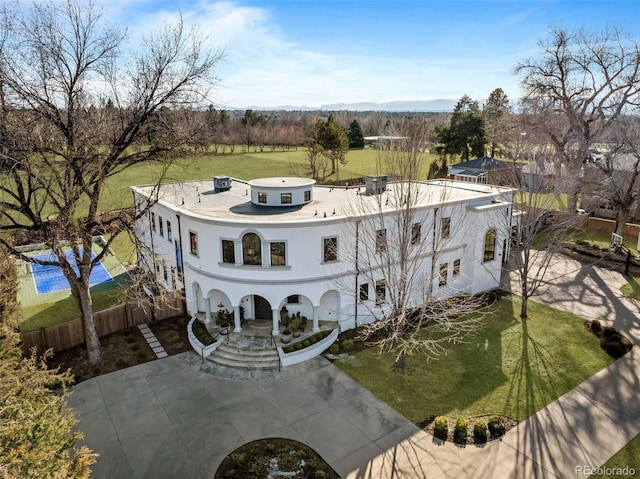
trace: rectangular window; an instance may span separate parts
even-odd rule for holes
[[[450,236],[451,217],[444,217],[443,219],[442,217],[441,230],[441,238],[449,238]]]
[[[258,202],[261,203],[266,204],[267,202],[267,193],[261,192],[259,192],[258,195]]]
[[[172,286],[175,291],[176,288],[176,271],[175,267],[171,267],[171,278]]]
[[[168,272],[167,265],[165,260],[163,260],[162,263],[163,273],[163,277],[166,282],[168,279]]]
[[[384,280],[378,280],[380,281],[376,281],[375,288],[376,300],[376,304],[379,305],[385,302],[386,300],[386,281]]]
[[[448,263],[444,263],[440,265],[439,274],[439,286],[442,287],[447,285],[448,269]]]
[[[271,264],[273,266],[279,266],[286,265],[285,246],[285,242],[270,242]]]
[[[281,193],[281,204],[291,204],[292,202],[292,194],[290,193]]]
[[[156,230],[156,222],[155,213],[152,212],[150,215],[150,219],[152,231],[155,232]]]
[[[287,303],[290,304],[300,304],[300,302],[299,295],[291,295],[287,297]]]
[[[337,261],[337,237],[333,237],[329,238],[323,238],[323,261],[326,262]]]
[[[167,237],[168,239],[172,239],[172,227],[170,221],[167,221]]]
[[[420,243],[421,237],[421,224],[419,223],[415,223],[412,225],[412,229],[411,244],[416,244]]]
[[[197,233],[189,231],[190,245],[190,250],[191,254],[198,256],[198,238]]]
[[[164,229],[163,220],[162,216],[159,216],[159,232],[160,236],[164,236]]]
[[[160,263],[158,259],[154,255],[154,259],[155,269],[157,274],[160,274]]]
[[[304,193],[304,200],[305,202],[309,202],[311,199],[311,191],[309,190],[305,190]]]
[[[455,261],[454,259],[452,275],[455,276],[459,275],[460,273],[461,260],[460,259],[456,259]]]
[[[359,298],[361,301],[365,301],[369,299],[369,285],[368,283],[364,283],[359,285]]]
[[[233,241],[227,240],[222,240],[222,251],[223,263],[235,264],[235,245]]]
[[[376,231],[376,253],[381,253],[387,250],[387,240],[386,229],[381,229]]]

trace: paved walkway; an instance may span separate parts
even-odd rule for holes
[[[584,266],[561,256],[554,263],[542,296],[534,299],[615,325],[637,344],[633,351],[517,426],[501,439],[481,447],[460,447],[439,441],[423,432],[332,365],[321,361],[276,380],[234,381],[218,377],[210,364],[202,365],[195,353],[185,353],[84,381],[76,387],[68,403],[80,412],[80,428],[86,433],[86,444],[100,454],[92,478],[211,478],[223,458],[241,444],[263,437],[285,437],[302,441],[318,451],[342,477],[353,479],[424,478],[523,478],[576,477],[576,466],[600,466],[640,431],[640,329],[637,303],[624,299],[617,288],[625,281],[619,274]],[[639,470],[640,464],[629,464]]]

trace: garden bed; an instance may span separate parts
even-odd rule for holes
[[[340,477],[318,453],[307,445],[294,440],[279,438],[270,438],[250,442],[240,447],[226,457],[221,464],[215,474],[214,479],[265,479],[279,477],[306,479],[340,479]]]

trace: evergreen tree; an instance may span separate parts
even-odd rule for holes
[[[465,95],[457,102],[451,117],[449,126],[440,125],[436,127],[435,134],[436,141],[442,145],[437,149],[441,153],[452,155],[460,154],[463,161],[468,161],[471,155],[478,157],[483,156],[485,151],[486,138],[484,128],[484,123],[480,109],[477,101],[473,101],[469,96]]]
[[[483,108],[482,114],[484,122],[486,134],[490,150],[490,156],[494,157],[509,142],[512,128],[511,123],[511,109],[508,97],[500,87],[491,92],[488,99]]]
[[[357,120],[354,119],[350,124],[349,129],[348,137],[349,143],[349,148],[352,149],[360,148],[364,148],[364,138],[362,130]]]
[[[96,455],[86,447],[74,448],[83,435],[73,428],[77,423],[77,418],[67,406],[63,387],[71,381],[71,374],[48,370],[43,360],[33,355],[24,359],[19,344],[19,337],[16,326],[16,276],[10,259],[0,252],[0,354],[0,476],[4,479],[41,478],[77,479],[89,477],[90,471],[89,466],[95,462]]]
[[[332,114],[330,114],[326,122],[321,119],[318,119],[310,135],[309,146],[315,148],[320,147],[322,155],[330,159],[331,163],[331,174],[337,173],[339,164],[347,164],[346,155],[349,145],[347,133],[341,126],[336,123]]]

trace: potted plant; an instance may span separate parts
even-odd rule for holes
[[[291,322],[291,329],[293,337],[299,337],[300,335],[300,319],[296,316]]]
[[[303,332],[305,331],[308,320],[309,319],[305,316],[303,314],[300,318],[300,331]]]
[[[221,302],[218,306],[219,309],[216,315],[216,323],[222,328],[228,327],[231,323],[232,313],[223,307],[225,306]]]
[[[283,306],[280,312],[281,317],[281,321],[283,325],[283,329],[281,333],[281,340],[284,344],[290,342],[292,337],[292,333],[289,327],[290,323],[287,309]]]

